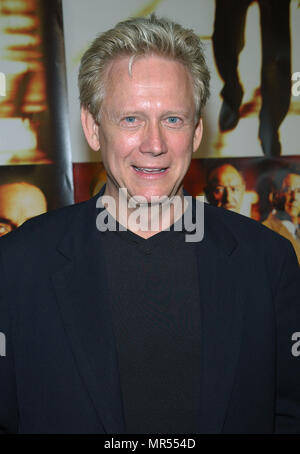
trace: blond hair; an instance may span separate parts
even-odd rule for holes
[[[99,122],[100,109],[105,93],[105,76],[109,63],[121,56],[130,56],[128,72],[131,73],[131,68],[134,58],[140,56],[145,56],[153,54],[173,59],[184,64],[189,71],[193,82],[193,88],[197,119],[201,115],[201,111],[209,96],[209,85],[210,75],[205,60],[201,40],[192,30],[184,28],[180,25],[167,19],[158,18],[153,14],[148,18],[135,18],[120,22],[112,29],[100,34],[92,43],[82,57],[79,71],[78,82],[80,94],[80,106],[89,110],[95,120]]]

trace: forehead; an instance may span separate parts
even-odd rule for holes
[[[284,179],[282,185],[283,186],[287,186],[300,187],[300,175],[296,174],[288,174]]]
[[[242,182],[242,179],[240,175],[237,170],[228,166],[217,168],[213,176],[213,179],[217,181],[217,182],[221,184],[223,183],[225,184],[240,183]]]
[[[15,183],[0,186],[0,213],[1,217],[5,217],[10,219],[13,221],[22,216],[33,216],[42,212],[40,211],[46,210],[46,202],[42,192],[38,188],[31,186],[26,186],[22,184]]]
[[[174,107],[179,108],[186,106],[189,108],[193,107],[193,90],[192,79],[188,70],[182,63],[173,60],[158,56],[136,57],[130,67],[130,57],[121,57],[113,61],[108,68],[106,75],[104,104],[112,106],[115,105],[120,107],[133,105],[133,107],[138,103],[143,103],[147,102],[149,106],[163,103],[165,107]]]

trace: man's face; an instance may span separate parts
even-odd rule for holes
[[[187,70],[181,63],[155,56],[138,58],[133,63],[131,76],[128,71],[129,57],[123,57],[113,62],[108,71],[104,97],[100,114],[100,125],[97,129],[98,144],[95,137],[89,141],[89,134],[86,134],[90,144],[94,149],[101,148],[103,163],[107,173],[106,195],[117,196],[119,187],[126,187],[129,196],[144,196],[149,203],[151,196],[173,196],[182,193],[182,182],[190,164],[192,154],[199,146],[202,134],[202,122],[195,123],[195,106],[191,79]]]
[[[242,178],[238,171],[234,167],[230,165],[223,165],[218,168],[211,174],[209,183],[210,189],[210,196],[213,200],[213,204],[216,206],[225,208],[238,213],[240,212],[243,200],[245,190],[245,186]]]
[[[285,198],[284,207],[285,212],[291,217],[296,217],[300,215],[300,175],[294,174],[288,174],[283,181],[281,191],[284,195]]]
[[[40,189],[33,185],[25,183],[12,183],[10,184],[5,184],[0,186],[0,237],[8,233],[18,227],[28,219],[46,212],[47,206],[45,197]]]

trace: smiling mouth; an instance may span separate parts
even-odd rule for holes
[[[151,168],[141,167],[137,167],[133,165],[133,167],[136,171],[141,172],[147,174],[157,174],[165,172],[168,169],[166,168]]]

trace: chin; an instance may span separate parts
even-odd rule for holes
[[[145,204],[145,203],[149,204],[151,203],[155,205],[155,204],[159,203],[163,203],[168,197],[168,195],[159,193],[154,193],[150,194],[146,193],[148,194],[137,194],[132,196],[135,202],[141,205]],[[155,199],[160,199],[156,201]],[[154,200],[152,199],[155,198]]]
[[[149,203],[150,203],[152,197],[161,198],[165,197],[164,198],[169,196],[169,195],[168,191],[162,189],[156,188],[149,188],[145,189],[137,190],[131,192],[130,190],[131,197],[133,197],[136,201],[140,200],[142,202],[146,199],[148,204]]]

